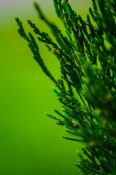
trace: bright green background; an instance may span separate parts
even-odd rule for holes
[[[31,30],[27,27],[26,20],[31,19],[37,23],[41,30],[49,32],[48,28],[39,21],[35,12],[32,6],[33,1],[29,1],[28,6],[25,0],[25,5],[21,4],[19,6],[5,7],[0,9],[0,42],[0,175],[5,175],[78,175],[78,170],[74,164],[78,161],[77,153],[80,149],[80,144],[62,139],[62,136],[66,134],[64,128],[56,125],[54,120],[46,117],[45,112],[53,113],[53,109],[60,109],[60,105],[58,102],[51,89],[53,85],[51,81],[45,76],[37,64],[32,58],[32,55],[25,41],[17,34],[17,27],[13,17],[19,16],[22,20],[27,30]],[[48,53],[47,49],[44,48],[42,44],[39,43],[41,53],[45,61],[57,78],[59,74],[58,64],[54,56]],[[58,18],[56,18],[53,6],[52,0],[47,1],[43,0],[41,4],[48,16],[62,28],[61,24]],[[88,0],[72,1],[72,4],[75,9],[78,9],[78,12],[84,16],[87,12],[88,8]]]

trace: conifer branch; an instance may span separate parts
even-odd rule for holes
[[[45,74],[54,82],[56,88],[53,89],[54,93],[62,105],[62,112],[55,109],[55,115],[48,114],[46,115],[55,120],[57,124],[66,127],[67,134],[72,136],[63,136],[64,139],[81,142],[85,142],[85,146],[82,150],[82,154],[80,154],[80,162],[76,166],[80,168],[82,175],[116,175],[116,50],[115,52],[116,44],[116,1],[114,0],[109,1],[105,0],[92,0],[92,7],[89,8],[89,13],[87,15],[85,20],[73,10],[68,0],[54,0],[54,5],[57,15],[62,22],[66,31],[64,36],[60,29],[45,16],[38,3],[34,3],[34,7],[35,7],[40,19],[49,26],[55,38],[55,43],[48,33],[39,31],[39,29],[32,21],[28,20],[28,23],[39,41],[44,43],[48,50],[53,53],[60,63],[61,76],[57,81],[48,69],[43,60],[40,54],[38,45],[35,38],[31,32],[27,35],[21,21],[17,18],[16,19],[19,34],[26,40],[33,54],[33,57],[42,69]]]

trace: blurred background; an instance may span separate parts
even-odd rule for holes
[[[37,24],[41,31],[45,31],[50,32],[46,25],[39,20],[35,10],[33,7],[33,0],[0,0],[0,174],[3,175],[53,175],[76,175],[80,173],[74,164],[79,160],[77,154],[80,150],[82,146],[78,143],[69,141],[62,139],[62,135],[66,135],[65,129],[55,124],[55,121],[49,118],[45,114],[45,112],[52,113],[54,109],[61,109],[60,105],[53,93],[52,89],[53,83],[46,77],[37,64],[32,58],[32,54],[28,47],[26,42],[17,34],[17,26],[14,18],[19,17],[22,21],[27,31],[31,31],[27,24],[27,19],[30,19]],[[48,52],[46,48],[40,42],[39,45],[41,54],[49,68],[58,79],[59,74],[59,65],[54,56]],[[53,0],[38,0],[46,15],[53,21],[63,30],[62,24],[56,16],[53,4]],[[70,0],[71,3],[74,9],[85,18],[86,13],[87,14],[90,1],[86,0]]]

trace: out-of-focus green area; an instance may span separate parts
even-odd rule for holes
[[[26,42],[18,35],[17,30],[17,26],[14,20],[15,16],[20,16],[28,32],[30,30],[26,23],[26,19],[33,19],[37,24],[41,30],[49,32],[48,28],[44,24],[40,22],[37,18],[36,11],[34,14],[34,9],[27,6],[22,5],[23,9],[19,9],[13,6],[10,10],[7,9],[4,13],[4,8],[0,14],[1,23],[0,24],[0,174],[3,175],[50,175],[74,175],[78,174],[78,171],[74,164],[77,160],[76,150],[79,151],[80,149],[80,144],[62,139],[62,136],[65,135],[65,129],[61,127],[57,126],[53,120],[48,118],[44,115],[45,112],[52,113],[54,108],[60,109],[60,105],[57,100],[52,91],[51,88],[53,84],[43,73],[37,64],[32,58],[32,55],[28,47]],[[58,63],[53,55],[49,53],[41,43],[39,43],[41,54],[48,66],[52,71],[57,78],[59,74],[59,70]],[[46,5],[46,14],[62,28],[60,25],[59,19],[56,18],[54,11],[50,5],[48,9]],[[88,10],[84,11],[88,4],[86,0],[85,2],[86,6],[85,6],[79,10],[84,14]],[[75,9],[76,9],[75,4],[73,4]],[[50,4],[48,1],[46,3]]]

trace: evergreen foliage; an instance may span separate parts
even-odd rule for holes
[[[21,22],[18,17],[16,19],[18,26],[18,32],[27,42],[33,54],[33,57],[37,62],[44,72],[54,83],[56,87],[54,91],[63,108],[62,112],[54,109],[55,115],[47,114],[51,118],[55,119],[58,125],[62,125],[66,127],[68,133],[72,134],[72,138],[66,136],[63,138],[75,141],[84,142],[85,146],[82,150],[84,154],[80,154],[80,161],[75,165],[81,169],[81,175],[116,175],[116,49],[116,0],[92,0],[93,7],[89,9],[89,14],[87,15],[85,20],[73,10],[68,0],[54,0],[54,4],[57,15],[60,18],[64,25],[66,33],[64,36],[59,28],[45,17],[38,3],[33,3],[41,20],[43,20],[50,28],[55,38],[56,42],[52,40],[48,33],[42,32],[39,29],[32,21],[28,20],[28,23],[37,37],[38,41],[45,43],[46,47],[54,54],[60,63],[61,77],[57,80],[48,69],[40,54],[37,42],[32,32],[26,33]]]

